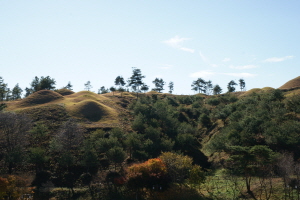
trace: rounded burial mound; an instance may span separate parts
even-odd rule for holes
[[[85,100],[71,107],[74,107],[69,109],[73,110],[71,111],[73,114],[73,115],[80,118],[84,118],[90,121],[96,122],[104,118],[108,118],[113,115],[114,111],[113,109],[106,106],[102,104],[95,101],[89,100]]]
[[[93,92],[89,91],[82,91],[72,94],[72,97],[87,96],[96,96],[94,97],[98,96],[99,96],[99,95]]]
[[[259,93],[263,90],[259,88],[254,88],[252,89],[247,91],[240,95],[240,97],[243,97],[248,96],[255,93]]]
[[[79,102],[87,100],[91,100],[100,101],[108,100],[108,98],[98,94],[88,91],[80,91],[82,92],[78,92],[68,96],[68,98],[74,99],[71,101],[75,102]]]
[[[285,89],[287,90],[300,87],[300,76],[297,77],[287,82],[283,85],[280,87],[278,88],[281,89]]]
[[[62,95],[63,96],[74,94],[75,93],[71,90],[67,89],[60,89],[56,91],[58,93]]]
[[[21,103],[23,106],[27,106],[39,104],[42,104],[54,101],[63,98],[63,96],[56,92],[49,90],[41,90],[32,94],[21,101]]]
[[[265,87],[261,89],[262,91],[266,92],[270,92],[276,89],[272,88],[273,87]]]

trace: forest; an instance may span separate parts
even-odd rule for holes
[[[245,83],[243,79],[238,80],[241,91],[234,90],[238,84],[231,80],[227,86],[228,91],[223,93],[220,87],[200,78],[191,84],[191,89],[200,93],[193,95],[172,95],[174,83],[169,82],[169,93],[162,93],[165,82],[158,78],[153,81],[155,88],[148,93],[149,87],[142,81],[144,77],[139,69],[133,69],[133,73],[125,85],[124,77],[118,76],[115,81],[116,87],[112,87],[108,90],[104,86],[100,88],[97,94],[90,91],[91,85],[89,81],[85,84],[85,91],[73,92],[71,83],[60,89],[55,89],[55,80],[50,77],[36,77],[25,91],[25,96],[21,97],[22,89],[9,93],[7,89],[1,92],[0,123],[0,199],[79,199],[170,200],[257,199],[300,199],[300,77],[295,78],[277,89],[267,87],[245,91]]]

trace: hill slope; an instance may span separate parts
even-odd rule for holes
[[[7,111],[24,112],[32,116],[35,121],[46,119],[50,116],[55,116],[55,121],[64,121],[70,117],[77,119],[88,128],[97,128],[110,127],[123,126],[122,119],[118,116],[128,112],[121,105],[120,100],[116,97],[108,97],[87,91],[83,91],[74,93],[67,91],[62,91],[64,94],[60,94],[54,91],[46,90],[41,90],[21,100],[13,101],[7,103]],[[64,115],[59,114],[64,112]]]
[[[287,82],[283,85],[280,87],[279,88],[279,89],[283,89],[287,90],[296,88],[300,87],[300,76],[297,77]]]

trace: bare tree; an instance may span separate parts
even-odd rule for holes
[[[91,82],[90,81],[86,81],[88,82],[84,84],[85,88],[85,90],[90,91],[90,90],[92,87]]]
[[[31,126],[31,119],[23,114],[19,114],[7,112],[0,112],[0,159],[3,159],[5,164],[8,169],[8,173],[11,174],[15,166],[23,161],[24,155],[24,149],[28,142],[27,138],[27,134]]]
[[[278,160],[277,164],[280,176],[282,177],[284,183],[284,187],[285,199],[290,193],[289,184],[291,181],[291,176],[293,175],[294,167],[294,163],[293,154],[291,153],[286,152],[281,155],[281,156]]]
[[[76,181],[76,178],[75,178],[71,168],[76,165],[79,161],[80,147],[82,144],[84,139],[83,135],[84,131],[83,127],[78,124],[74,119],[70,119],[62,125],[59,130],[58,133],[50,143],[52,152],[57,156],[56,158],[60,167],[66,167],[67,171],[63,176],[63,177],[66,181],[67,187],[71,189],[73,196],[74,194],[74,185]]]
[[[83,137],[84,130],[74,119],[70,119],[62,125],[59,130],[58,133],[55,138],[57,144],[56,145],[56,150],[66,152],[73,152],[77,150],[82,143],[84,138]]]

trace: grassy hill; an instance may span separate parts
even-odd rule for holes
[[[287,82],[280,87],[279,88],[279,89],[288,90],[294,89],[296,88],[300,88],[300,76],[297,77]]]
[[[128,115],[125,108],[130,101],[134,97],[129,94],[124,94],[122,98],[129,100],[122,101],[116,96],[109,94],[101,95],[88,91],[83,91],[75,93],[69,90],[62,89],[57,91],[43,90],[36,92],[21,100],[7,102],[7,106],[6,110],[9,111],[23,112],[28,114],[36,121],[42,120],[43,121],[52,120],[58,124],[62,124],[59,122],[65,121],[71,117],[80,121],[87,128],[93,128],[116,127],[124,126],[123,120],[120,116]]]
[[[254,173],[253,178],[251,193],[244,187],[243,173],[233,175],[230,180],[229,171],[235,173],[239,162],[233,159],[237,156],[250,155],[250,165],[245,168],[252,167],[252,162],[256,163],[265,174],[271,169],[280,167],[273,159],[283,152],[290,152],[295,160],[300,160],[300,154],[298,150],[300,146],[300,90],[297,85],[297,78],[286,83],[282,89],[276,89],[268,87],[256,88],[246,91],[213,95],[198,94],[194,95],[175,95],[164,93],[151,92],[139,94],[138,100],[136,94],[131,92],[98,94],[88,91],[74,92],[64,89],[55,91],[41,90],[21,100],[7,102],[6,111],[13,111],[27,114],[36,122],[40,122],[48,128],[49,133],[39,144],[47,149],[44,154],[50,156],[50,161],[45,164],[44,168],[59,178],[65,170],[64,162],[60,163],[61,156],[53,150],[55,142],[60,142],[61,125],[65,125],[69,118],[74,118],[89,131],[84,133],[85,142],[80,144],[79,151],[72,152],[76,161],[72,164],[74,168],[70,168],[76,180],[87,170],[81,167],[96,167],[94,173],[95,182],[104,181],[114,168],[122,174],[123,168],[127,168],[135,162],[141,162],[160,156],[162,152],[179,152],[183,155],[191,157],[193,163],[205,169],[206,179],[203,184],[198,183],[200,194],[193,188],[189,188],[205,199],[235,199],[239,196],[245,199],[251,199],[253,194],[257,196],[262,193],[262,179]],[[281,199],[284,189],[282,179],[274,176],[272,169],[268,176],[273,182],[272,189],[274,198]],[[57,188],[62,186],[58,178],[53,180]],[[259,163],[266,158],[260,155],[270,155],[266,163]],[[54,163],[62,168],[51,168],[50,163]],[[39,126],[35,123],[35,130],[38,131]],[[56,151],[66,151],[60,149],[58,144]],[[33,146],[37,140],[33,137]],[[120,154],[122,159],[116,161]],[[111,156],[119,152],[117,157]],[[259,154],[260,150],[267,154]],[[87,158],[82,163],[82,157]],[[82,185],[76,185],[82,190]],[[231,187],[232,193],[227,191]],[[238,189],[236,185],[242,185]],[[176,183],[173,187],[177,187]]]

